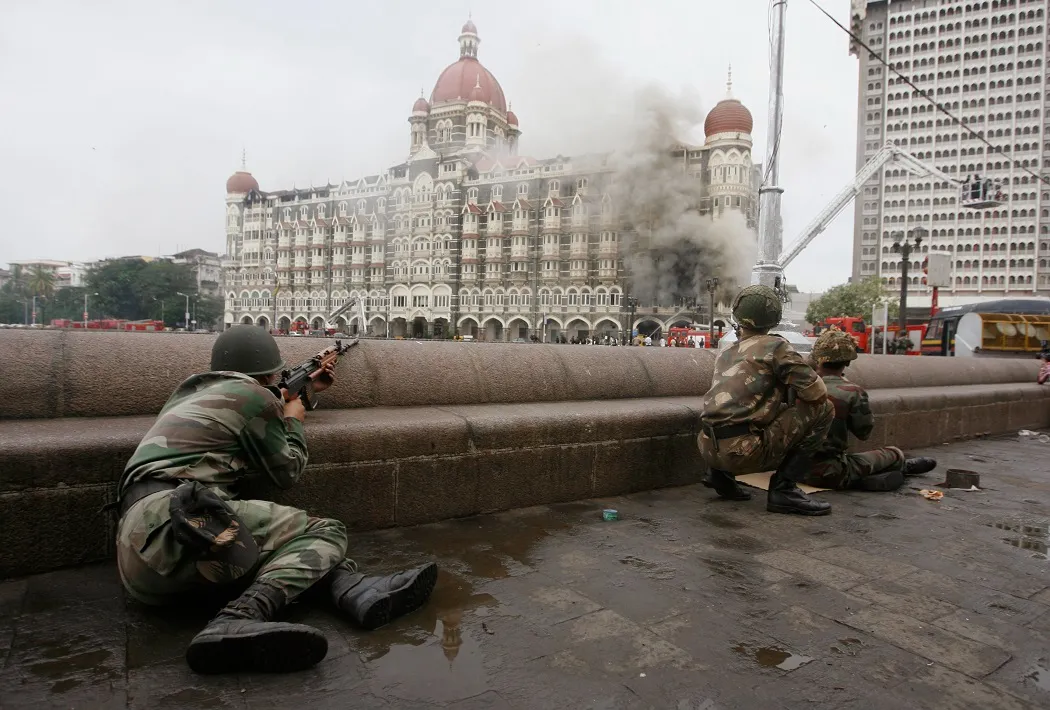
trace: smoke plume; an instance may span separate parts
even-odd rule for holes
[[[625,142],[614,153],[615,178],[612,196],[621,221],[627,255],[625,259],[634,295],[643,303],[666,305],[707,301],[706,278],[717,277],[720,283],[717,298],[724,301],[741,285],[747,283],[757,252],[755,239],[740,211],[726,210],[716,220],[700,211],[705,197],[701,179],[689,173],[682,157],[674,157],[675,148],[688,139],[704,116],[697,101],[689,96],[671,94],[662,88],[651,86],[637,91],[633,105],[637,108]]]

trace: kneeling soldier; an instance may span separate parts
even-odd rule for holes
[[[711,469],[707,483],[722,497],[734,500],[747,500],[751,496],[735,482],[735,475],[775,470],[769,484],[767,511],[821,516],[831,512],[830,503],[809,496],[797,487],[813,466],[812,457],[827,433],[833,414],[823,383],[813,370],[784,338],[767,332],[781,321],[782,303],[771,287],[754,285],[743,289],[734,300],[732,312],[739,329],[739,339],[719,355],[715,365],[711,388],[705,396],[698,443],[702,457]]]
[[[907,459],[899,448],[890,446],[861,453],[846,453],[850,432],[861,440],[867,440],[875,425],[865,389],[844,377],[844,370],[857,356],[854,339],[846,333],[835,329],[823,332],[815,343],[811,358],[824,382],[835,413],[829,433],[816,455],[816,464],[803,481],[810,486],[835,489],[859,489],[871,491],[894,491],[903,484],[905,476],[918,475],[932,470],[936,465],[935,459],[923,457]]]

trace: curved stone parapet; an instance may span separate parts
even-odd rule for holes
[[[917,387],[939,387],[994,384],[1017,382],[1035,382],[1039,368],[1039,361],[1033,358],[1018,359],[1010,358],[977,358],[865,355],[860,355],[847,370],[847,378],[868,389],[891,389]]]
[[[363,340],[339,364],[337,384],[323,395],[323,408],[338,409],[384,406],[415,406],[543,402],[701,395],[709,389],[715,353],[708,350],[461,342]],[[0,419],[156,414],[178,383],[192,374],[208,370],[214,335],[194,334],[9,330],[0,335],[0,360],[17,396],[0,399]],[[332,338],[277,338],[287,362],[298,363],[331,344]]]

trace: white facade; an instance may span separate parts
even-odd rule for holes
[[[408,120],[410,156],[379,175],[310,189],[262,191],[253,177],[243,169],[228,180],[226,197],[225,324],[253,323],[288,331],[297,322],[314,329],[332,327],[388,337],[440,336],[456,332],[489,341],[621,334],[628,325],[624,242],[610,195],[613,175],[606,155],[537,159],[518,155],[519,124],[495,78],[477,60],[479,38],[473,23],[467,22],[460,36],[460,59],[441,73],[429,100],[417,98]],[[751,116],[738,100],[728,98],[713,108],[705,125],[707,140],[703,146],[677,146],[670,155],[681,161],[683,180],[701,181],[708,194],[700,210],[716,220],[728,211],[740,211],[753,223],[757,206],[751,150]],[[682,308],[670,303],[640,304],[629,327],[651,332],[683,321]],[[353,295],[365,301],[365,322],[360,324],[356,309],[330,324],[325,316]]]
[[[859,51],[858,169],[888,140],[961,181],[975,174],[1001,182],[1007,201],[996,207],[979,211],[959,207],[957,187],[889,167],[865,185],[856,203],[852,278],[880,277],[893,290],[901,287],[901,256],[892,250],[894,235],[920,226],[930,231],[919,252],[913,252],[908,279],[909,306],[930,304],[930,289],[922,284],[921,260],[931,250],[952,254],[952,287],[939,289],[942,306],[1012,296],[1050,296],[1050,187],[1021,168],[1026,168],[1040,176],[1050,175],[1050,141],[1046,137],[1047,0],[873,0],[868,2],[861,35],[867,44],[964,123],[1006,153],[1001,155],[967,132],[865,52]]]

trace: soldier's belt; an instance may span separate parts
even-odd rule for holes
[[[181,481],[165,481],[153,479],[142,480],[129,486],[121,498],[119,512],[119,516],[123,517],[130,508],[136,503],[144,498],[157,492],[176,489]]]
[[[716,427],[709,427],[708,430],[711,436],[716,440],[721,440],[746,435],[751,433],[750,425],[746,423],[735,424]]]

